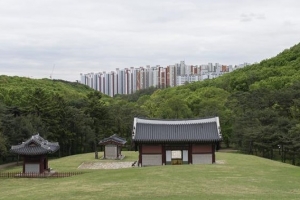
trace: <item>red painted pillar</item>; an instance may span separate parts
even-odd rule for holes
[[[44,166],[45,164],[44,168],[48,170],[49,166],[48,168],[48,157],[45,157],[45,159]]]
[[[106,145],[104,145],[104,156],[103,154],[104,157],[102,158],[106,159],[106,155],[105,150]]]
[[[139,147],[139,165],[142,166],[142,144],[140,144]]]
[[[39,173],[43,173],[44,171],[44,158],[43,160],[44,156],[40,156],[39,161],[39,166],[40,168]]]
[[[212,144],[212,163],[215,163],[215,144]]]
[[[25,173],[25,166],[26,158],[27,157],[23,156],[23,173]]]
[[[118,144],[117,147],[117,158],[121,158],[121,148]]]
[[[166,155],[165,146],[166,145],[162,144],[162,164],[165,165],[166,165]]]
[[[192,157],[192,144],[189,144],[188,153],[188,162],[189,164],[193,164]]]

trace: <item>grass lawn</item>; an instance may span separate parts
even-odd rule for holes
[[[65,178],[0,178],[0,199],[92,199],[203,199],[300,199],[300,168],[290,165],[253,156],[234,153],[219,153],[216,154],[216,160],[224,164],[202,165],[188,165],[164,166],[103,170],[80,170],[76,168],[83,162],[108,162],[106,161],[93,159],[94,155],[93,153],[71,156],[53,160],[49,163],[50,167],[59,172],[78,171],[84,171],[84,174]],[[125,152],[122,153],[126,156],[124,160],[115,162],[132,161],[137,160],[137,152]],[[21,166],[8,168],[0,171],[21,171]]]

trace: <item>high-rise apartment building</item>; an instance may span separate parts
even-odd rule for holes
[[[151,67],[148,65],[145,67],[133,68],[135,67],[126,68],[122,69],[118,68],[114,71],[107,73],[105,71],[97,73],[80,74],[81,78],[80,79],[82,84],[86,85],[109,96],[114,96],[117,94],[130,94],[134,93],[139,90],[144,89],[151,87],[163,88],[183,85],[183,84],[197,81],[201,81],[207,79],[212,79],[239,68],[249,65],[249,63],[244,63],[240,65],[236,65],[234,68],[232,65],[222,65],[218,63],[209,63],[206,65],[186,65],[184,60],[179,63],[174,64],[176,65],[170,65],[165,68],[158,65]]]

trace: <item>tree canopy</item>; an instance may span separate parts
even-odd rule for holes
[[[224,146],[232,146],[245,153],[253,154],[273,159],[277,159],[294,164],[300,165],[300,60],[300,43],[280,53],[274,57],[232,72],[217,78],[188,84],[182,86],[164,89],[150,88],[131,95],[118,95],[113,98],[107,96],[78,83],[74,83],[58,80],[40,79],[42,80],[17,77],[0,76],[0,156],[3,158],[8,155],[7,151],[12,144],[17,144],[23,141],[32,134],[38,132],[48,139],[57,141],[61,144],[60,156],[95,151],[97,152],[97,142],[101,139],[115,133],[127,139],[128,146],[130,150],[131,130],[134,117],[173,119],[202,118],[206,117],[219,116],[221,125]]]

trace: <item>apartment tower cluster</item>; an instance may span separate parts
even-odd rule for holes
[[[162,67],[159,65],[151,67],[150,66],[135,68],[133,67],[121,69],[117,68],[116,71],[112,71],[108,73],[104,71],[97,73],[80,74],[81,78],[81,83],[112,97],[117,94],[130,94],[134,93],[139,90],[144,89],[151,87],[163,88],[170,87],[179,86],[188,83],[197,81],[201,81],[207,79],[212,79],[222,75],[230,72],[237,68],[241,68],[249,64],[247,63],[232,67],[232,65],[224,65],[208,63],[207,65],[186,65],[184,61],[182,61],[174,65],[170,65],[166,67]]]

